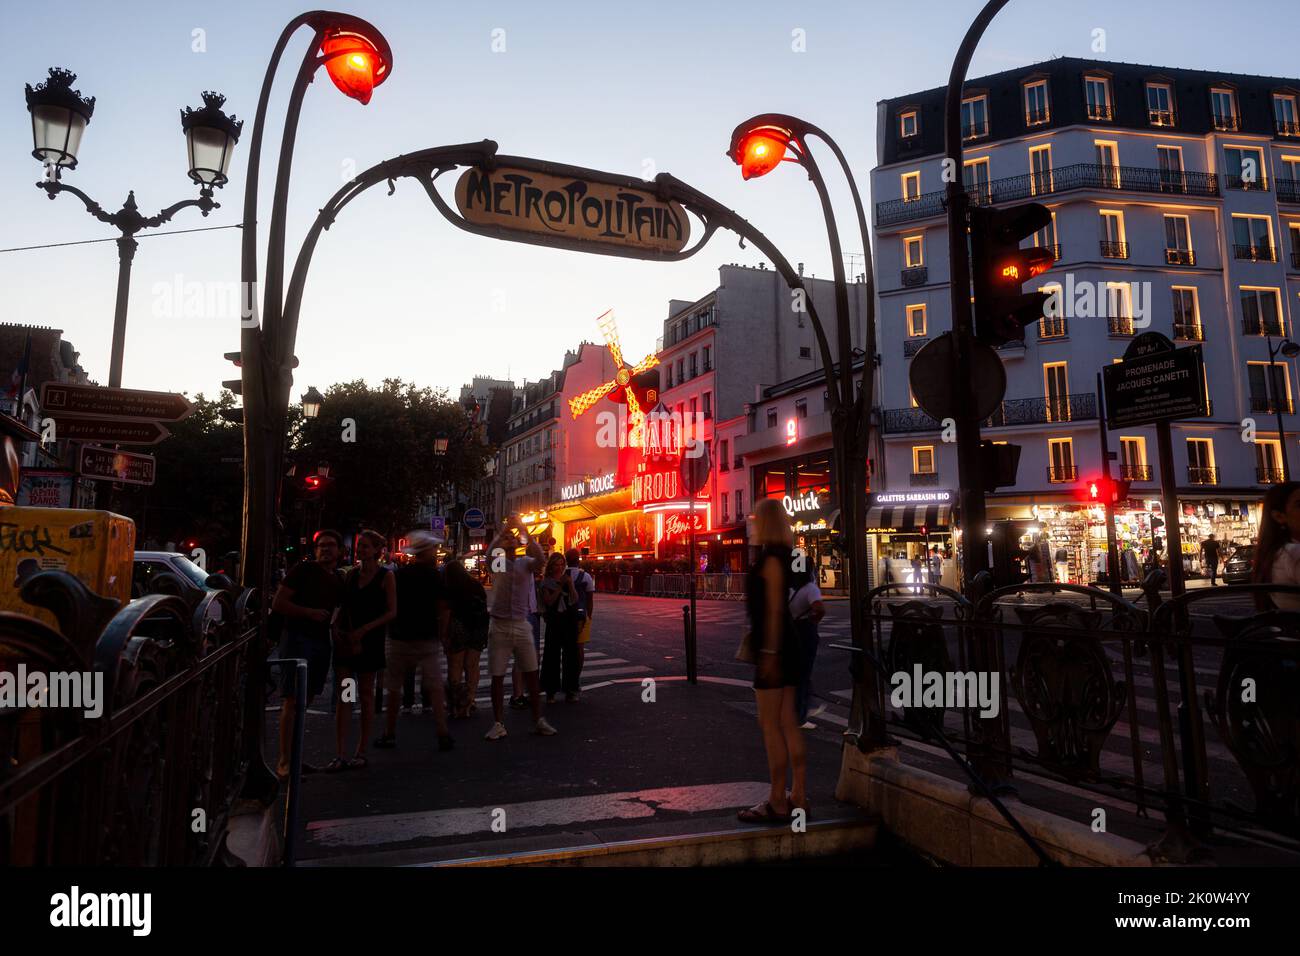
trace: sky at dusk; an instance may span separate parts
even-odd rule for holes
[[[746,184],[724,152],[734,125],[761,111],[799,114],[833,134],[850,158],[864,194],[875,158],[877,100],[942,85],[977,0],[829,2],[485,3],[355,0],[338,8],[371,20],[393,45],[393,72],[366,107],[339,94],[321,71],[305,98],[290,190],[288,251],[292,258],[317,209],[354,173],[405,151],[490,138],[504,151],[646,178],[665,170],[739,211],[814,275],[831,274],[825,238],[812,185],[792,166]],[[694,299],[715,288],[721,263],[761,261],[725,232],[685,263],[654,263],[561,251],[473,236],[447,224],[412,181],[375,188],[348,207],[317,248],[302,310],[295,392],[345,379],[398,377],[455,391],[475,374],[533,380],[548,373],[580,339],[599,340],[596,317],[614,308],[626,353],[635,360],[653,349],[671,298]],[[224,3],[63,0],[55,6],[0,0],[0,91],[0,249],[115,237],[68,194],[50,201],[32,185],[40,178],[22,89],[58,65],[78,73],[77,89],[98,99],[74,170],[63,177],[113,210],[132,188],[145,215],[198,192],[188,179],[179,109],[201,105],[201,90],[219,90],[245,126],[221,204],[207,219],[185,209],[164,230],[238,223],[257,95],[273,44],[284,24],[305,8],[299,0],[230,0]],[[1295,3],[1270,0],[1239,9],[1199,0],[1174,3],[1097,0],[1087,5],[1014,0],[988,31],[972,63],[971,77],[1062,55],[1280,76],[1300,75],[1293,30]],[[123,385],[213,395],[234,371],[221,354],[238,348],[238,318],[210,311],[239,280],[239,230],[141,238],[133,276]],[[0,253],[4,321],[61,328],[93,378],[106,383],[117,265],[113,242]],[[268,222],[275,160],[291,75],[310,38],[305,29],[288,48],[272,98],[262,169],[261,216]],[[847,189],[831,178],[847,250],[859,252]],[[1093,30],[1106,30],[1106,52],[1093,53]]]

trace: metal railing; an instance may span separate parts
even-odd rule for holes
[[[1257,466],[1256,470],[1257,482],[1261,484],[1276,484],[1281,483],[1286,479],[1283,471],[1280,467],[1264,466]]]
[[[1252,412],[1276,414],[1279,409],[1286,414],[1292,414],[1294,410],[1293,400],[1289,396],[1278,399],[1267,396],[1250,395],[1250,407]]]
[[[925,285],[928,281],[928,268],[923,266],[904,268],[900,274],[900,280],[902,287],[907,288],[915,287]]]
[[[1052,317],[1043,317],[1038,321],[1039,339],[1047,339],[1064,337],[1068,335],[1068,322],[1065,316],[1056,316]]]
[[[1062,483],[1071,482],[1077,480],[1078,474],[1077,466],[1072,465],[1049,465],[1046,469],[1049,483]]]
[[[1276,134],[1286,136],[1300,136],[1300,122],[1277,119],[1275,122]]]
[[[1174,338],[1191,341],[1204,341],[1203,329],[1199,323],[1175,322],[1172,329]]]
[[[1268,336],[1281,337],[1283,333],[1282,324],[1280,319],[1267,320],[1257,316],[1245,316],[1243,320],[1243,334],[1257,336]]]
[[[910,475],[910,484],[913,486],[934,486],[939,484],[939,473],[936,471],[928,471],[926,472],[912,472]]]
[[[1300,203],[1300,180],[1289,178],[1278,178],[1275,182],[1275,191],[1278,202],[1289,203]]]
[[[1175,110],[1168,110],[1152,109],[1148,108],[1148,119],[1149,125],[1159,127],[1175,127],[1177,124],[1177,116]]]
[[[1025,122],[1026,126],[1033,126],[1042,125],[1050,122],[1050,112],[1046,109],[1040,109],[1036,110],[1027,110],[1025,114]]]
[[[1089,120],[1098,120],[1109,121],[1114,119],[1114,107],[1108,104],[1089,103],[1086,107],[1086,115]]]
[[[1129,245],[1125,242],[1119,242],[1103,240],[1099,242],[1100,253],[1103,258],[1125,259],[1129,258]]]
[[[1205,466],[1189,466],[1187,470],[1189,483],[1193,485],[1217,485],[1219,482],[1219,470],[1217,467]]]
[[[1245,177],[1239,174],[1226,173],[1224,177],[1224,187],[1228,189],[1248,191],[1268,191],[1268,181],[1257,176]]]
[[[909,337],[903,341],[903,353],[904,357],[910,357],[914,355],[930,341],[927,337],[921,336],[919,337]]]
[[[1170,265],[1176,265],[1195,266],[1195,256],[1193,251],[1188,249],[1176,249],[1166,248],[1166,263]]]
[[[1132,316],[1108,316],[1108,331],[1111,336],[1132,336],[1134,333],[1134,325]]]
[[[1123,191],[1198,196],[1219,196],[1217,175],[1210,173],[1084,163],[1068,165],[1047,172],[1031,173],[998,179],[966,190],[971,203],[983,205],[1024,200],[1033,197],[1082,189]],[[943,190],[919,195],[911,199],[886,200],[876,203],[877,225],[885,225],[943,215],[945,210]]]
[[[1238,260],[1264,261],[1273,262],[1276,258],[1273,248],[1269,245],[1249,245],[1233,244],[1234,258]]]
[[[1122,480],[1145,482],[1152,480],[1152,470],[1150,464],[1121,463],[1120,471]]]
[[[1097,417],[1096,393],[1078,393],[1052,398],[1042,397],[1004,400],[981,425],[990,428],[1079,420],[1091,420]],[[902,433],[940,430],[941,426],[938,421],[919,408],[901,408],[884,410],[883,429],[885,433]]]
[[[1228,115],[1216,113],[1212,113],[1212,125],[1215,130],[1222,131],[1238,131],[1240,127],[1240,122],[1237,115]]]
[[[982,123],[963,124],[961,130],[961,136],[963,140],[969,140],[981,138],[989,135],[990,129],[989,123],[986,121]]]

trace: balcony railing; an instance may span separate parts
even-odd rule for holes
[[[1150,464],[1122,463],[1120,468],[1122,480],[1145,482],[1152,480],[1152,470]]]
[[[1190,484],[1197,485],[1217,485],[1219,482],[1219,469],[1216,467],[1198,466],[1188,466],[1188,480]]]
[[[1216,174],[1085,163],[1064,166],[1047,173],[1030,173],[994,180],[966,190],[971,201],[982,205],[1024,200],[1032,197],[1083,189],[1096,189],[1198,196],[1219,196],[1218,178]],[[944,191],[919,194],[915,198],[882,201],[876,204],[877,224],[884,225],[938,216],[944,213]],[[1294,198],[1286,201],[1300,202],[1300,198]]]
[[[1150,125],[1160,127],[1173,127],[1177,125],[1177,117],[1174,110],[1148,109],[1148,120]]]
[[[1285,479],[1284,473],[1280,467],[1264,466],[1257,466],[1256,470],[1257,482],[1261,484],[1277,484],[1282,483]]]
[[[1129,257],[1129,245],[1125,242],[1118,242],[1103,240],[1100,243],[1100,252],[1103,258],[1126,259]]]
[[[1134,333],[1134,325],[1132,316],[1108,316],[1108,330],[1110,335],[1115,336],[1132,336]]]
[[[1238,260],[1262,261],[1271,262],[1276,260],[1274,249],[1269,245],[1246,245],[1234,244],[1234,258]]]
[[[1050,121],[1050,113],[1046,108],[1042,109],[1028,110],[1025,115],[1025,120],[1026,126],[1035,126],[1044,124]]]
[[[1046,468],[1049,483],[1061,483],[1072,482],[1077,480],[1078,473],[1077,466],[1071,464],[1066,465],[1050,465]]]
[[[1006,400],[1000,403],[993,413],[982,422],[982,427],[990,428],[1072,421],[1095,420],[1098,414],[1095,393],[1081,393],[1051,398],[1040,397]],[[940,430],[941,423],[919,408],[885,409],[883,426],[886,433],[908,433]]]
[[[1063,315],[1053,317],[1044,317],[1039,320],[1038,326],[1040,339],[1060,338],[1068,335],[1068,321]]]
[[[939,475],[937,471],[929,471],[927,472],[913,472],[910,476],[910,484],[913,486],[934,486],[939,484]]]
[[[1240,123],[1239,119],[1236,114],[1228,115],[1217,113],[1212,113],[1212,125],[1215,130],[1224,131],[1239,131]]]
[[[1279,319],[1266,320],[1261,317],[1247,317],[1243,318],[1243,335],[1283,337],[1282,325]]]
[[[1289,396],[1276,400],[1266,396],[1250,395],[1250,402],[1251,412],[1277,414],[1279,404],[1281,412],[1288,414],[1292,414],[1294,410],[1294,402]]]
[[[1087,106],[1087,117],[1091,120],[1098,120],[1111,121],[1114,117],[1114,108],[1109,104],[1089,103]]]
[[[1287,136],[1300,136],[1300,122],[1276,119],[1276,131],[1278,135]]]
[[[1268,180],[1255,176],[1248,178],[1239,174],[1225,173],[1224,178],[1224,187],[1228,189],[1248,191],[1268,191]]]
[[[989,134],[989,123],[987,121],[980,123],[962,124],[961,135],[963,140],[969,140],[981,138]]]
[[[1176,265],[1195,266],[1195,256],[1193,251],[1188,249],[1176,249],[1166,248],[1166,262],[1170,265]]]
[[[900,275],[901,285],[905,288],[915,287],[925,285],[928,280],[928,268],[923,266],[903,268]]]
[[[1300,180],[1285,178],[1280,178],[1275,181],[1275,189],[1278,202],[1289,203],[1300,203]]]
[[[928,343],[929,339],[923,336],[921,337],[910,337],[904,340],[903,345],[903,351],[904,357],[910,357],[916,354],[924,345]]]
[[[1199,323],[1175,322],[1173,326],[1174,339],[1179,339],[1198,342],[1204,340],[1203,330]]]

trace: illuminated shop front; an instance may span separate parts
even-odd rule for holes
[[[954,546],[952,509],[956,501],[956,492],[949,489],[909,489],[895,492],[887,491],[870,494],[865,524],[872,557],[873,587],[886,583],[913,583],[919,581],[939,583],[951,587],[957,586],[956,550]]]
[[[790,519],[796,546],[806,552],[810,569],[815,569],[819,585],[825,589],[843,590],[848,587],[842,554],[836,542],[838,535],[835,525],[839,513],[838,499],[834,492],[834,453],[827,449],[800,456],[756,465],[753,470],[755,499],[772,498],[780,501]]]

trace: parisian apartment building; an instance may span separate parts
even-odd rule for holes
[[[999,206],[1036,201],[1051,209],[1052,223],[1025,243],[1050,249],[1054,266],[1026,287],[1058,292],[1048,316],[1026,329],[1025,342],[998,349],[1007,377],[1006,398],[984,425],[984,437],[1022,446],[1017,484],[990,497],[991,516],[1041,518],[1038,507],[1077,499],[1078,485],[1101,473],[1098,378],[1101,367],[1121,358],[1134,335],[1154,329],[1181,346],[1202,345],[1212,415],[1173,425],[1175,475],[1184,517],[1201,521],[1191,535],[1216,527],[1237,539],[1250,533],[1251,509],[1269,485],[1282,480],[1281,448],[1285,439],[1293,465],[1300,467],[1294,399],[1297,386],[1293,325],[1300,309],[1300,79],[1061,58],[966,81],[961,109],[964,186],[974,203]],[[884,430],[889,473],[899,487],[957,487],[955,444],[942,442],[940,424],[916,406],[908,381],[910,359],[934,336],[950,329],[950,294],[942,169],[944,88],[881,100],[878,109],[878,165],[871,171]],[[1133,499],[1158,498],[1155,429],[1139,427],[1108,433],[1113,475],[1131,480]]]

